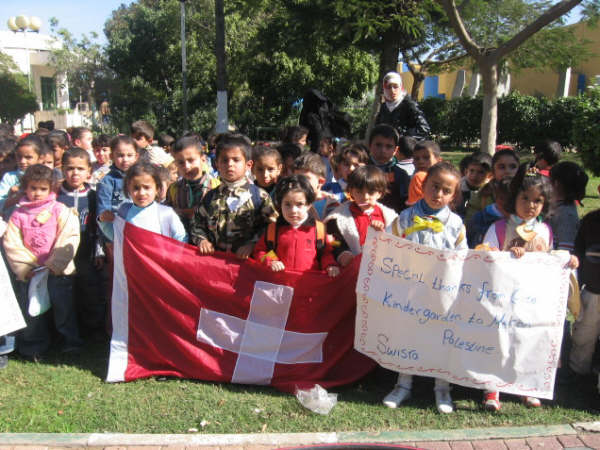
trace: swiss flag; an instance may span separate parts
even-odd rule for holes
[[[303,389],[319,384],[325,388],[350,383],[362,377],[374,367],[375,362],[353,350],[356,303],[355,289],[359,260],[355,262],[333,280],[321,272],[273,272],[253,261],[242,262],[231,255],[200,256],[196,248],[142,229],[118,219],[115,223],[115,266],[112,303],[113,332],[107,382],[126,381],[153,376],[173,376],[214,381],[269,385],[292,393],[296,387]]]

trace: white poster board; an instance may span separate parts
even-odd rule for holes
[[[0,337],[20,329],[25,328],[26,324],[23,317],[14,293],[6,265],[2,257],[0,257]]]
[[[570,256],[530,252],[518,260],[508,252],[460,251],[438,250],[417,244],[385,233],[369,230],[363,253],[357,288],[357,306],[355,348],[388,369],[409,374],[443,378],[452,383],[465,386],[549,399],[553,397],[554,379],[559,356],[568,294],[569,270],[563,269]]]

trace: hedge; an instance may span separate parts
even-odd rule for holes
[[[600,88],[589,88],[585,95],[553,99],[544,97],[526,96],[515,92],[498,100],[498,143],[509,143],[521,148],[533,147],[541,139],[550,139],[558,141],[563,147],[578,148],[587,167],[600,175]],[[430,97],[420,103],[434,135],[438,136],[443,144],[451,146],[466,146],[475,144],[479,141],[482,106],[482,97],[462,97],[450,100]]]

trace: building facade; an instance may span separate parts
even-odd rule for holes
[[[39,122],[53,120],[57,129],[65,129],[72,126],[87,125],[86,118],[76,110],[71,111],[67,78],[65,72],[56,72],[50,64],[51,51],[61,47],[61,43],[48,35],[29,31],[18,31],[0,30],[0,51],[12,57],[20,71],[28,77],[31,90],[35,93],[39,110],[33,114],[28,114],[16,124],[14,131],[18,134],[35,131]]]

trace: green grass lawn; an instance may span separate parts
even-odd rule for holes
[[[108,344],[93,344],[81,356],[50,355],[46,361],[38,364],[11,359],[8,367],[0,372],[0,432],[115,432],[138,433],[186,433],[191,427],[207,433],[354,431],[445,429],[510,425],[553,424],[596,420],[599,406],[593,378],[569,387],[558,386],[555,400],[534,411],[521,405],[517,397],[504,395],[502,412],[496,414],[485,412],[480,408],[481,392],[456,386],[452,392],[457,408],[454,414],[441,416],[435,409],[431,378],[416,378],[413,399],[404,407],[392,411],[379,403],[394,383],[395,377],[392,372],[379,368],[355,385],[331,390],[337,393],[339,402],[328,416],[321,416],[304,409],[292,395],[280,393],[270,388],[170,379],[162,381],[150,379],[118,384],[104,383]]]
[[[163,381],[151,379],[119,384],[108,384],[103,381],[107,370],[108,345],[96,343],[89,346],[82,356],[50,354],[44,363],[36,364],[11,358],[8,368],[0,371],[0,432],[116,432],[139,433],[185,433],[193,427],[204,433],[355,431],[444,429],[512,425],[551,424],[596,420],[600,409],[600,402],[593,377],[569,386],[557,386],[555,401],[545,402],[541,409],[531,410],[521,405],[517,397],[503,396],[503,410],[496,414],[481,411],[481,392],[456,386],[452,394],[458,408],[454,414],[441,416],[435,409],[431,379],[419,378],[415,383],[413,399],[400,409],[390,411],[380,402],[396,381],[393,373],[380,368],[355,385],[332,390],[339,394],[339,403],[328,416],[321,416],[304,409],[293,396],[267,388],[170,379]],[[582,213],[600,207],[597,191],[600,177],[591,178]],[[457,163],[466,153],[444,153],[445,158]],[[577,158],[569,153],[566,158]]]

